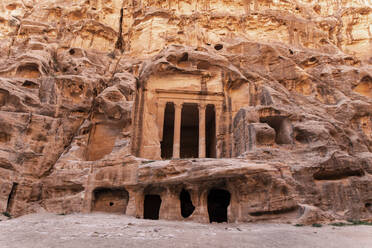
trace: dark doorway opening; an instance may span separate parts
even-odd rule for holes
[[[191,104],[185,103],[182,108],[181,125],[181,129],[180,152],[180,158],[198,158],[199,129],[199,115],[198,108],[197,104]]]
[[[216,158],[216,125],[215,110],[214,105],[210,104],[206,106],[206,128],[205,132],[206,136],[206,157],[209,158]]]
[[[208,211],[210,223],[215,222],[221,223],[222,222],[226,222],[228,221],[227,214],[227,207],[229,206],[230,202],[230,194],[228,191],[220,189],[213,189],[209,192],[208,197]]]
[[[7,204],[6,212],[9,213],[13,212],[12,211],[15,200],[15,199],[18,185],[19,184],[14,182],[12,186],[11,191],[8,197]]]
[[[94,198],[92,211],[108,212],[113,213],[121,213],[125,214],[127,206],[129,199],[129,193],[124,189],[99,188],[94,190]]]
[[[192,203],[191,198],[191,197],[188,191],[184,189],[183,188],[180,194],[181,211],[181,215],[185,218],[189,217],[193,212],[194,212],[195,208]]]
[[[161,143],[161,157],[164,159],[168,159],[172,157],[173,151],[173,146],[174,126],[174,119],[175,113],[174,104],[170,102],[166,104],[164,116],[163,133],[163,135]]]
[[[160,196],[158,195],[145,195],[144,204],[144,219],[148,219],[157,220],[159,219],[159,214],[161,203],[162,201]]]

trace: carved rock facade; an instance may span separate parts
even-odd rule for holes
[[[121,213],[149,219],[188,219],[201,222],[246,221],[274,219],[304,223],[342,219],[372,219],[372,69],[372,4],[369,0],[351,1],[212,0],[192,1],[121,1],[117,0],[63,1],[3,0],[0,5],[0,210],[16,216],[42,210],[60,213],[103,211]]]

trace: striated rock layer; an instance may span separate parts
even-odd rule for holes
[[[141,218],[187,220],[203,222],[273,220],[307,223],[340,219],[372,219],[372,2],[368,0],[294,0],[215,0],[161,1],[79,0],[71,1],[1,0],[0,5],[0,210],[15,216],[45,210],[58,213],[101,211],[123,213]]]

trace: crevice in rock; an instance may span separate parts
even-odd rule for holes
[[[81,120],[80,124],[76,130],[72,134],[69,138],[67,143],[65,144],[63,149],[58,155],[50,166],[48,170],[46,170],[43,174],[39,176],[39,178],[46,177],[52,174],[54,170],[54,167],[55,165],[63,154],[67,153],[67,152],[71,147],[71,145],[75,137],[79,135],[79,131],[83,124],[84,124],[85,120],[90,120],[93,112],[95,99],[93,99],[91,107],[88,113],[88,114],[87,118]],[[89,139],[88,137],[88,141],[89,143]],[[30,120],[31,122],[31,117]]]
[[[124,12],[123,8],[121,8],[120,13],[119,29],[118,38],[115,44],[115,48],[121,50],[119,51],[124,52],[124,44],[125,46],[122,33],[123,13],[123,10]]]
[[[335,171],[319,171],[315,173],[314,172],[313,178],[316,180],[338,180],[343,179],[354,176],[360,177],[364,176],[365,172],[361,169],[357,169],[345,168],[346,169]]]
[[[13,183],[12,188],[10,193],[8,197],[6,211],[7,213],[11,213],[14,203],[17,191],[18,183],[14,182]]]
[[[293,206],[293,207],[276,210],[270,211],[259,211],[248,213],[252,216],[256,216],[269,215],[276,215],[290,213],[296,211],[298,208],[298,206]]]

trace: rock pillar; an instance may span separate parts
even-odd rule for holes
[[[206,112],[205,114],[206,106],[205,104],[200,104],[198,105],[199,109],[199,152],[198,157],[201,158],[205,158],[206,156],[206,146],[205,129],[205,120]]]
[[[166,103],[164,102],[158,102],[157,105],[157,110],[158,112],[157,117],[157,121],[159,133],[159,140],[161,141],[163,138],[163,129],[164,121],[165,107]]]
[[[182,104],[180,103],[175,103],[175,110],[174,127],[174,131],[173,150],[173,158],[175,159],[180,158],[180,142],[181,124],[181,118]]]
[[[215,118],[216,136],[216,158],[221,158],[222,142],[223,142],[221,139],[222,131],[220,127],[221,125],[219,124],[224,122],[221,120],[222,116],[222,106],[217,104],[215,106]]]

